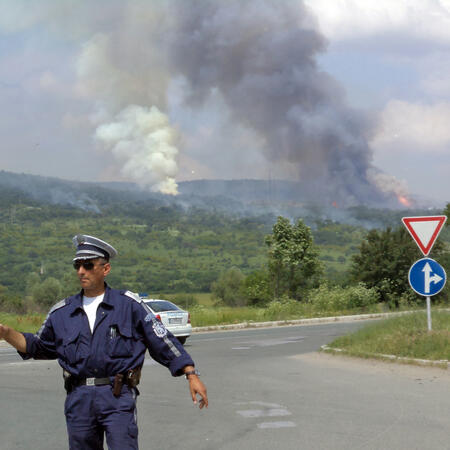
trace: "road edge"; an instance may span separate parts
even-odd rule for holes
[[[315,324],[339,322],[349,322],[363,320],[369,320],[386,318],[418,312],[424,310],[416,310],[412,311],[408,311],[385,313],[375,313],[355,315],[348,315],[310,318],[262,322],[253,322],[251,321],[234,324],[193,327],[191,331],[196,333],[201,332],[234,330],[250,328],[263,328],[287,326]]]
[[[363,353],[355,355],[350,352],[340,348],[332,347],[326,345],[322,345],[320,350],[327,353],[336,354],[340,354],[357,358],[364,358],[377,359],[407,364],[412,364],[422,366],[426,366],[437,367],[446,370],[450,367],[450,362],[447,360],[430,360],[407,357],[403,357],[394,355],[373,353]]]

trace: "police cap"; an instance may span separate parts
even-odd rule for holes
[[[75,261],[81,259],[103,258],[107,260],[114,258],[117,254],[116,249],[106,242],[95,237],[87,235],[79,234],[74,236],[72,240],[77,249],[75,258],[72,260]]]

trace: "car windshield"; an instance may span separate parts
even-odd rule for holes
[[[175,305],[167,301],[161,300],[153,300],[151,301],[146,301],[146,302],[150,307],[153,311],[157,312],[172,311],[176,311],[180,309]]]

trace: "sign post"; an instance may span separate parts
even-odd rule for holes
[[[446,275],[444,269],[435,261],[430,258],[424,258],[415,262],[410,269],[408,276],[409,283],[412,289],[420,295],[426,296],[428,331],[432,331],[431,314],[431,301],[430,297],[440,292],[444,287],[446,280]],[[448,217],[444,216],[433,216],[403,217],[402,221],[405,226],[412,237],[425,257],[429,254]]]
[[[408,276],[409,284],[414,291],[420,295],[426,296],[428,325],[428,330],[431,331],[431,304],[430,297],[439,293],[444,287],[446,280],[446,274],[444,270],[437,262],[430,258],[424,258],[415,262],[410,269]]]

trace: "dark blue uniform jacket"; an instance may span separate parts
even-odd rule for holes
[[[146,348],[155,360],[169,369],[173,376],[181,375],[185,366],[194,364],[193,360],[174,336],[157,320],[136,295],[128,291],[114,290],[106,286],[103,302],[98,306],[95,326],[92,334],[87,317],[82,306],[82,292],[61,301],[52,308],[41,328],[36,335],[24,333],[27,345],[27,352],[20,355],[25,359],[58,359],[60,365],[72,375],[78,378],[109,377],[143,365]]]

